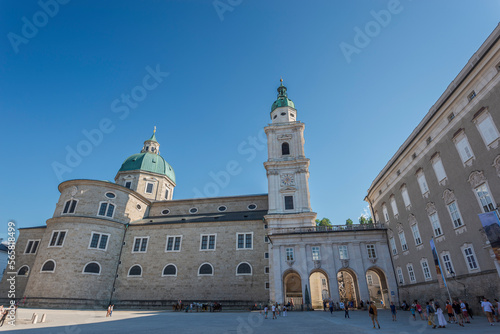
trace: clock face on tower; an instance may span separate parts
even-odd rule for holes
[[[294,185],[294,175],[292,174],[281,174],[281,185],[284,186],[289,186]]]

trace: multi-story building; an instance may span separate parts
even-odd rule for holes
[[[366,199],[370,206],[375,221],[386,225],[394,270],[400,289],[401,299],[448,298],[446,283],[452,297],[466,298],[475,303],[480,296],[494,297],[500,295],[500,266],[485,234],[478,214],[497,211],[500,197],[500,24],[473,56],[371,184]],[[430,242],[433,239],[444,277],[443,283],[438,282],[439,275],[436,269]]]

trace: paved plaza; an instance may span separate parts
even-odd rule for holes
[[[350,312],[351,319],[344,319],[344,312],[334,312],[332,317],[329,312],[316,311],[312,312],[289,312],[287,317],[280,317],[276,320],[266,319],[258,312],[230,312],[212,313],[206,312],[192,313],[165,311],[114,311],[112,318],[105,318],[105,311],[79,310],[62,310],[18,309],[18,321],[15,327],[5,324],[0,331],[7,333],[52,333],[57,334],[70,333],[74,334],[85,333],[135,333],[139,332],[156,333],[263,333],[394,333],[402,334],[409,333],[451,332],[476,333],[488,334],[500,332],[500,322],[493,326],[488,326],[485,316],[475,317],[473,322],[464,328],[450,324],[444,329],[431,329],[425,321],[410,319],[410,313],[401,311],[398,314],[399,318],[397,322],[391,321],[390,312],[386,310],[379,311],[379,320],[382,329],[373,329],[367,311],[354,311]],[[34,312],[40,315],[47,313],[46,323],[30,324],[29,320]]]

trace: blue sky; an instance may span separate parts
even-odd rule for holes
[[[193,198],[196,194],[222,196],[267,193],[267,181],[263,163],[267,158],[267,151],[259,137],[270,120],[269,113],[281,75],[298,110],[298,119],[306,123],[306,155],[311,159],[310,184],[312,206],[319,218],[328,217],[336,224],[344,224],[347,218],[357,219],[367,206],[363,200],[372,181],[498,23],[500,4],[496,1],[342,1],[253,1],[245,0],[189,1],[69,1],[41,0],[49,14],[44,14],[38,1],[1,1],[0,6],[0,102],[3,163],[0,221],[16,220],[18,227],[43,225],[52,216],[59,194],[57,187],[61,180],[82,178],[112,180],[125,159],[139,150],[156,125],[161,154],[174,167],[177,176],[176,199]],[[225,170],[231,161],[237,161],[241,172],[215,187],[206,186],[214,182],[211,176]],[[67,161],[68,149],[86,153],[79,158]],[[85,131],[95,134],[93,145],[85,147]],[[156,80],[143,81],[150,72],[156,72]]]

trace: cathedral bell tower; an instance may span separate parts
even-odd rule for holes
[[[305,156],[304,149],[304,123],[297,121],[297,111],[294,104],[287,96],[287,89],[283,84],[282,78],[278,90],[278,96],[271,108],[271,117],[272,123],[265,127],[268,145],[268,159],[264,164],[267,172],[268,182],[268,190],[269,210],[265,218],[270,228],[308,227],[315,226],[316,213],[311,210],[309,187],[308,183],[309,173],[308,169],[310,162]]]

